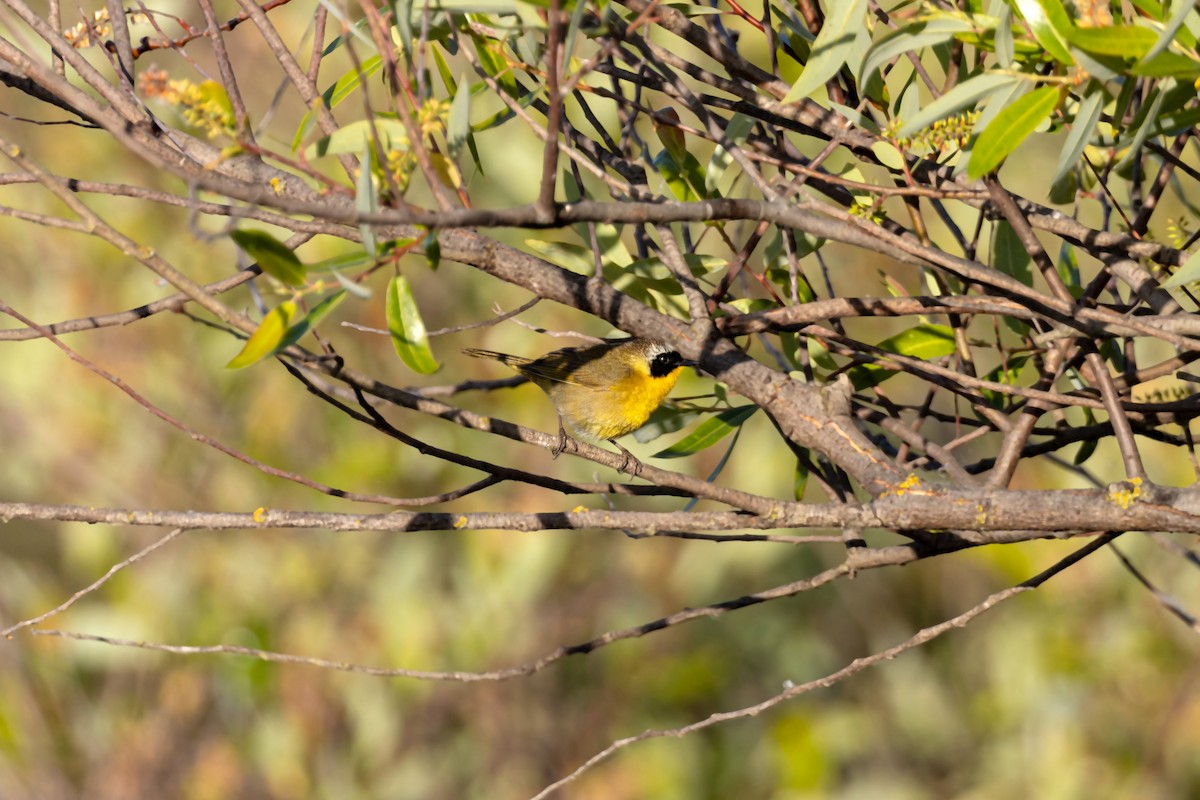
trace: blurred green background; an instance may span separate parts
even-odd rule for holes
[[[620,643],[505,683],[427,683],[260,662],[239,656],[183,656],[19,634],[0,649],[0,797],[514,798],[527,796],[569,772],[614,739],[742,707],[896,643],[1041,570],[1080,544],[1050,541],[961,553],[899,569],[862,573],[817,591]],[[763,714],[686,737],[638,743],[564,790],[571,798],[1167,798],[1200,797],[1200,673],[1196,635],[1164,611],[1105,550],[1054,580],[915,652]],[[597,532],[448,532],[391,534],[276,531],[194,532],[130,568],[47,627],[170,644],[234,644],[374,666],[479,671],[515,665],[600,633],[801,579],[841,561],[841,546],[698,542]],[[128,508],[252,511],[255,507],[375,512],[260,474],[164,424],[46,342],[0,342],[0,483],[4,500]],[[180,314],[164,313],[134,324],[63,337],[66,342],[191,427],[275,466],[348,490],[414,496],[445,491],[480,477],[409,450],[324,406],[271,361],[241,372],[225,369],[239,342]],[[92,238],[0,217],[0,298],[42,324],[133,307],[169,293],[148,271]],[[44,612],[164,531],[16,521],[0,526],[0,617],[5,625]],[[344,302],[325,329],[350,364],[397,386],[505,376],[499,367],[457,355],[463,345],[537,354],[565,344],[511,324],[436,339],[444,370],[425,380],[406,371],[385,337],[336,326],[343,321],[384,328],[381,281],[371,300]],[[133,200],[84,196],[107,220],[203,283],[234,271],[238,254],[227,238],[198,238],[185,212]],[[100,133],[1,121],[0,129],[58,175],[181,190],[177,182],[118,151]],[[449,261],[434,273],[415,259],[405,265],[430,329],[478,320],[528,300],[523,292]],[[598,467],[406,412],[388,412],[394,424],[432,444],[573,480],[615,479]],[[541,157],[535,137],[508,126],[478,140],[487,172],[468,187],[479,207],[530,202]],[[766,420],[755,417],[720,480],[767,494],[789,496],[794,465]],[[1136,533],[1117,542],[1155,582],[1193,611],[1200,609],[1196,570]],[[555,425],[549,403],[534,387],[456,397],[465,407],[546,430]],[[847,248],[829,247],[836,287],[879,286],[882,273],[918,291],[914,272]],[[564,510],[581,500],[507,484],[454,503],[456,510]],[[1179,485],[1193,480],[1185,454],[1144,442],[1152,479]],[[608,334],[606,325],[543,303],[521,319],[551,329]],[[4,186],[2,204],[49,215],[64,211],[40,188]],[[1079,477],[1047,463],[1026,467],[1017,483],[1026,487],[1081,485]],[[247,30],[228,37],[239,70],[270,63],[258,37]],[[266,141],[283,149],[303,108],[287,92]],[[273,11],[274,22],[295,39],[312,18],[307,3]],[[1103,481],[1121,477],[1115,451],[1104,444],[1088,464]],[[1005,172],[1017,187],[1057,152],[1050,146]],[[241,86],[252,109],[266,107],[277,84],[273,78]],[[707,476],[721,447],[667,466]],[[307,263],[350,249],[319,238],[298,251]],[[900,322],[871,321],[850,330],[876,342],[900,329]],[[154,64],[182,77],[187,69],[171,54],[155,54]],[[675,394],[702,394],[711,381],[689,376]],[[244,287],[227,300],[250,310],[256,301]],[[14,113],[44,117],[45,107],[14,103]],[[637,507],[679,508],[681,501],[660,498]],[[501,231],[499,238],[520,245],[529,235]],[[644,457],[665,444],[628,445]],[[898,540],[871,532],[872,544]]]

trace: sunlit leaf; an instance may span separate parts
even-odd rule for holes
[[[397,354],[408,367],[419,374],[432,374],[441,367],[433,354],[427,338],[425,326],[407,279],[403,276],[394,276],[389,283],[386,302],[386,317],[390,336]]]
[[[370,120],[360,120],[350,123],[309,145],[304,152],[305,159],[350,153],[359,154],[366,148],[374,145],[374,136],[378,135],[383,150],[407,150],[409,145],[407,134],[402,123],[397,120],[380,117],[376,117]]]
[[[265,315],[263,319],[236,356],[227,363],[227,368],[239,369],[249,366],[267,357],[277,351],[295,315],[297,304],[293,301],[285,301]]]
[[[1023,142],[1053,111],[1061,95],[1057,88],[1047,86],[1036,90],[1013,103],[998,115],[979,136],[972,149],[971,161],[967,171],[970,178],[975,179],[997,168],[1007,155]]]
[[[369,142],[364,142],[356,188],[355,209],[359,214],[370,214],[378,210],[378,200],[372,170],[372,149]],[[365,251],[374,258],[378,255],[377,242],[373,227],[369,223],[360,223],[359,228]]]
[[[1063,64],[1072,65],[1074,61],[1066,45],[1069,32],[1073,27],[1067,14],[1059,0],[1015,0],[1018,9],[1030,28],[1039,44],[1055,59]]]
[[[452,102],[447,127],[447,142],[451,156],[456,157],[470,133],[470,90],[464,74],[460,81]]]
[[[1176,288],[1200,281],[1200,250],[1197,250],[1178,268],[1170,278],[1162,283],[1162,288]]]
[[[1193,58],[1173,52],[1167,51],[1158,54],[1134,66],[1132,70],[1134,75],[1149,77],[1177,77],[1193,79],[1200,75],[1200,62]]]
[[[967,79],[924,107],[918,114],[906,120],[897,132],[897,138],[906,138],[929,126],[939,120],[975,105],[983,98],[1019,80],[1010,75],[998,73],[983,73]]]
[[[290,325],[283,338],[275,348],[275,352],[279,352],[294,344],[315,327],[346,298],[346,290],[340,290],[324,299],[310,310],[301,320],[294,325]]]
[[[718,144],[714,151],[705,175],[705,189],[708,196],[717,196],[721,179],[734,159],[722,144]],[[725,140],[738,145],[746,139],[754,124],[754,119],[740,113],[736,113],[729,119],[725,129]]]
[[[1088,95],[1081,101],[1059,157],[1054,176],[1051,181],[1052,185],[1058,181],[1077,164],[1097,124],[1108,94],[1097,84]]]
[[[324,107],[332,109],[365,83],[366,79],[378,71],[382,65],[382,58],[377,55],[364,60],[361,65],[347,72],[321,94]],[[314,111],[310,110],[304,116],[293,139],[291,149],[294,153],[311,130],[315,119]]]
[[[866,0],[841,0],[831,4],[823,25],[813,45],[811,54],[799,78],[781,101],[788,104],[809,95],[838,73],[854,51],[857,34],[862,25],[867,6]]]
[[[1166,50],[1182,27],[1187,17],[1196,8],[1194,0],[1173,0],[1170,12],[1170,16],[1154,44],[1144,57],[1144,61],[1149,61]]]
[[[922,360],[928,360],[953,354],[956,348],[954,332],[949,326],[925,324],[921,324],[879,342],[876,347],[886,351]],[[859,364],[847,372],[855,389],[860,390],[877,385],[899,373],[875,364]]]
[[[928,47],[952,39],[954,34],[972,30],[972,24],[964,18],[952,17],[938,17],[918,21],[902,27],[890,32],[874,44],[869,51],[858,76],[860,83],[865,83],[884,64],[903,53]]]
[[[654,454],[651,458],[678,458],[692,455],[715,444],[738,428],[758,410],[758,405],[745,405],[723,411],[699,424],[692,432],[671,446]]]
[[[1155,32],[1147,28],[1129,25],[1113,25],[1115,26],[1084,28],[1071,27],[1068,34],[1068,41],[1073,45],[1090,53],[1116,56],[1129,59],[1141,58],[1150,51],[1158,38]]]
[[[263,231],[247,230],[238,230],[231,233],[231,238],[250,258],[254,259],[265,273],[290,286],[301,286],[305,283],[306,269],[295,254],[282,243]]]
[[[1139,115],[1142,119],[1135,132],[1132,141],[1127,144],[1128,151],[1118,164],[1116,169],[1120,170],[1128,165],[1138,157],[1142,145],[1154,130],[1160,109],[1161,109],[1169,89],[1173,87],[1173,81],[1164,81],[1164,85],[1152,91],[1152,99],[1147,105],[1144,113]]]
[[[653,413],[647,423],[632,434],[635,440],[640,443],[647,443],[663,435],[679,431],[701,416],[701,412],[691,409],[677,408],[663,405]]]

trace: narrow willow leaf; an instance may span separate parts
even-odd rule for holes
[[[260,268],[267,274],[290,286],[301,286],[305,283],[306,269],[294,253],[283,244],[265,232],[250,230],[238,230],[231,233],[231,238],[247,255],[255,260]]]
[[[331,134],[323,137],[308,146],[304,151],[305,158],[310,160],[322,157],[349,153],[360,154],[364,148],[372,146],[376,133],[380,139],[380,143],[385,150],[407,150],[409,146],[407,135],[402,123],[397,120],[378,117],[372,120],[360,120],[347,124]]]
[[[1007,68],[1011,67],[1015,56],[1015,45],[1012,30],[1012,8],[1005,3],[1001,5],[994,37],[994,44],[998,60],[1001,66]]]
[[[1184,23],[1188,15],[1195,7],[1195,0],[1174,0],[1170,12],[1170,17],[1155,43],[1143,58],[1144,62],[1149,61],[1167,49]]]
[[[890,32],[871,47],[863,63],[863,67],[858,76],[860,84],[865,84],[880,67],[894,58],[906,52],[923,49],[952,39],[954,34],[972,30],[972,24],[964,18],[941,17],[916,22]]]
[[[1177,288],[1200,280],[1200,250],[1197,250],[1183,263],[1169,279],[1162,283],[1162,288]]]
[[[284,336],[275,348],[272,354],[277,353],[296,343],[306,334],[317,326],[346,296],[346,290],[341,290],[327,297],[315,306],[297,323],[290,326]]]
[[[341,286],[349,293],[361,299],[369,299],[372,294],[370,288],[352,281],[343,276],[341,272],[337,271],[332,273]]]
[[[460,79],[451,107],[447,127],[447,143],[452,158],[457,156],[470,133],[470,89],[464,74]]]
[[[1047,86],[1040,88],[1016,101],[998,115],[978,137],[972,149],[971,161],[967,171],[969,178],[975,179],[997,168],[1007,155],[1023,142],[1053,111],[1059,100],[1060,92],[1056,87]]]
[[[1091,93],[1082,100],[1076,113],[1059,158],[1052,184],[1058,181],[1077,164],[1097,124],[1107,96],[1102,87],[1094,85]]]
[[[1032,259],[1011,225],[1005,220],[998,220],[993,225],[991,245],[992,267],[1028,285],[1032,285]]]
[[[355,210],[361,214],[374,213],[377,209],[377,198],[372,171],[373,160],[371,142],[364,142],[357,183],[355,202]],[[365,251],[373,258],[378,257],[377,241],[372,226],[367,223],[360,223],[359,227]]]
[[[361,66],[353,69],[344,74],[322,94],[322,101],[325,107],[330,109],[334,108],[361,86],[365,85],[367,78],[379,71],[382,66],[382,58],[377,55],[364,60]],[[313,110],[309,110],[304,116],[293,140],[291,149],[294,153],[312,128],[315,118]]]
[[[1115,56],[1134,59],[1141,58],[1151,50],[1158,38],[1154,31],[1144,27],[1127,25],[1115,25],[1114,26],[1087,28],[1071,28],[1068,34],[1068,41],[1077,48],[1093,54]]]
[[[1039,44],[1056,60],[1067,65],[1073,65],[1074,61],[1066,45],[1068,32],[1073,28],[1064,8],[1059,0],[1015,0],[1018,9],[1030,28]]]
[[[655,411],[644,425],[632,434],[636,441],[643,444],[651,441],[665,434],[677,432],[693,422],[700,416],[700,412],[690,409],[675,408],[664,405]]]
[[[1200,75],[1200,62],[1193,58],[1173,52],[1167,50],[1134,66],[1132,73],[1139,76],[1152,77],[1179,77],[1194,80]]]
[[[297,308],[295,301],[286,301],[270,311],[263,319],[237,355],[227,363],[226,368],[239,369],[249,366],[270,355],[276,351],[291,323]]]
[[[1174,86],[1174,81],[1167,80],[1154,92],[1154,96],[1145,112],[1132,140],[1128,145],[1128,152],[1117,165],[1118,170],[1123,169],[1135,159],[1139,157],[1141,146],[1153,131],[1157,122],[1159,111],[1170,88]]]
[[[998,73],[982,73],[964,81],[923,108],[918,114],[906,120],[896,134],[897,138],[907,138],[937,121],[974,105],[983,98],[1019,80],[1010,75]]]
[[[710,160],[705,176],[705,189],[708,196],[713,197],[718,196],[719,182],[732,162],[733,158],[723,145],[718,143]],[[740,113],[735,113],[729,120],[725,129],[725,140],[735,144],[743,142],[749,134],[754,124],[754,119]]]
[[[953,329],[942,325],[920,324],[878,343],[877,347],[883,350],[921,360],[926,360],[950,355],[955,352],[956,346]],[[900,373],[874,364],[860,364],[847,372],[855,389],[860,390],[875,386]]]
[[[973,127],[973,133],[977,135],[983,131],[996,117],[1013,103],[1033,89],[1035,85],[1030,81],[1020,80],[1007,87],[1002,88],[989,96],[982,105],[980,113]]]
[[[745,405],[723,411],[703,422],[681,440],[651,456],[653,458],[676,458],[688,456],[712,446],[738,428],[759,409],[754,405]]]
[[[404,276],[396,276],[389,281],[386,303],[386,317],[391,338],[397,354],[408,367],[419,374],[431,374],[437,371],[440,367],[429,345],[425,326],[407,280]]]
[[[413,5],[412,0],[390,0],[398,34],[401,40],[401,46],[405,57],[411,61],[413,53],[413,38],[412,19]]]
[[[781,102],[788,103],[806,97],[833,77],[846,63],[853,52],[858,30],[862,25],[867,6],[866,0],[841,0],[831,5],[823,25],[813,45],[811,54],[799,78]]]

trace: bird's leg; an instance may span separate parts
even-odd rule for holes
[[[552,458],[557,459],[565,449],[567,441],[567,436],[561,415],[559,415],[559,430],[558,432],[559,436],[558,441],[552,450]]]
[[[614,439],[607,440],[625,455],[622,463],[617,470],[621,472],[627,472],[635,477],[639,475],[642,469],[643,465],[631,452]]]

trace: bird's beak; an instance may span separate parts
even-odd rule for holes
[[[682,360],[679,362],[679,366],[684,367],[689,367],[699,369],[700,365],[698,362],[689,360]]]

